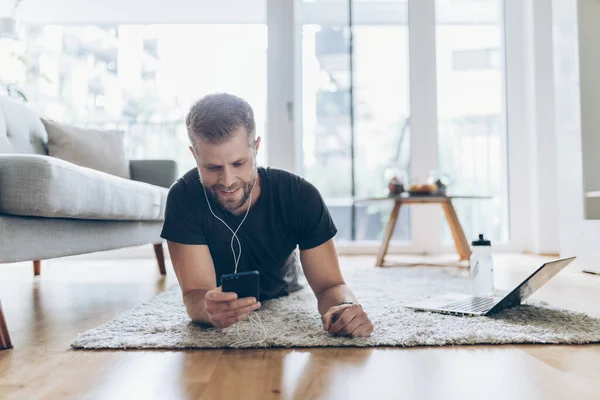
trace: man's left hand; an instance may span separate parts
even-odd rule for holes
[[[332,334],[341,336],[360,337],[369,337],[373,330],[373,325],[361,306],[357,304],[343,304],[343,305],[331,307],[322,317],[324,330]]]

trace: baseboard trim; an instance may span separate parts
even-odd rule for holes
[[[552,252],[541,252],[541,253],[529,251],[524,251],[523,254],[541,256],[541,257],[560,258],[560,253]]]
[[[587,268],[585,269],[583,269],[582,272],[593,275],[597,275],[600,276],[600,269],[596,270],[591,269]]]
[[[81,259],[133,259],[154,258],[153,244],[139,246],[107,251],[97,252],[69,257],[77,257]],[[344,242],[335,244],[338,255],[343,256],[376,256],[379,245],[376,243],[354,243]],[[426,253],[419,251],[415,246],[407,245],[391,245],[387,255],[439,256],[440,255],[454,254],[454,248],[451,246],[442,246],[435,252]],[[539,255],[531,252],[524,252],[510,246],[500,246],[494,247],[494,252],[499,254],[504,253]],[[165,259],[171,259],[165,242],[163,245],[165,249],[164,254]],[[558,258],[558,255],[543,255],[549,257]]]

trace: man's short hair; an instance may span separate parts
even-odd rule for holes
[[[255,124],[253,110],[249,103],[237,96],[225,93],[215,93],[203,97],[192,106],[186,118],[186,124],[188,135],[193,146],[195,147],[197,139],[213,144],[218,144],[223,143],[230,139],[233,132],[241,126],[245,128],[248,134],[249,145],[254,142],[255,134]]]

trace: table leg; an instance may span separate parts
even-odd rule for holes
[[[383,266],[385,256],[387,252],[391,238],[393,234],[398,217],[401,205],[401,201],[395,201],[391,214],[384,232],[384,236],[381,243],[377,254],[376,265],[380,267]]]
[[[463,230],[461,226],[454,208],[452,203],[449,199],[441,204],[443,209],[454,239],[456,249],[459,255],[461,261],[470,259],[471,251]]]
[[[12,345],[10,337],[3,312],[1,302],[0,304],[0,350],[8,349],[12,348]]]

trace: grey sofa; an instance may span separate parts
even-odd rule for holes
[[[47,133],[41,118],[28,107],[0,96],[0,263],[33,261],[34,275],[40,275],[40,260],[153,243],[160,273],[165,275],[165,269],[162,242],[160,235],[168,189],[177,177],[177,164],[171,160],[129,160],[131,180],[83,167],[47,155]],[[0,304],[0,349],[12,347]]]

